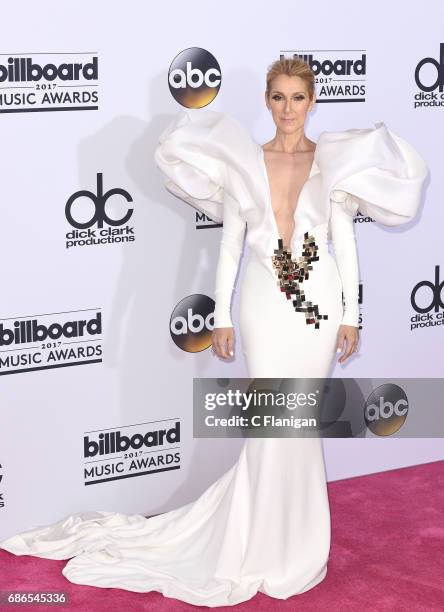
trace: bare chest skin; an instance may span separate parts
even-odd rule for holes
[[[290,246],[293,233],[295,228],[294,215],[302,188],[309,178],[314,158],[314,151],[290,153],[263,150],[271,196],[271,203],[279,234],[283,241],[284,245]]]

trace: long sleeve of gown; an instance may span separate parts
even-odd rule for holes
[[[233,327],[231,312],[231,302],[241,254],[242,254],[246,223],[241,217],[239,213],[239,206],[237,201],[226,192],[224,195],[223,218],[223,224],[218,263],[216,271],[215,290],[214,328],[227,327]]]
[[[240,258],[242,252],[246,221],[241,218],[239,205],[236,194],[246,190],[241,176],[248,177],[248,160],[256,160],[257,149],[245,129],[228,115],[208,110],[187,109],[178,112],[162,133],[155,151],[155,162],[164,175],[164,183],[167,190],[215,221],[223,222],[219,258],[216,271],[214,327],[232,327],[231,310],[231,301]]]
[[[331,237],[338,269],[340,275],[345,306],[341,324],[359,327],[359,268],[357,246],[354,225],[354,209],[350,200],[352,196],[343,191],[335,190],[331,194],[331,215],[330,219]]]

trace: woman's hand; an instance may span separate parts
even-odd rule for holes
[[[234,354],[234,327],[224,327],[222,328],[214,328],[212,332],[212,349],[219,357],[224,358],[231,358]]]
[[[339,363],[343,363],[347,359],[355,352],[357,351],[357,346],[359,339],[359,328],[354,326],[345,325],[341,325],[338,332],[337,343],[337,352],[343,351],[345,348],[345,352],[338,358]]]

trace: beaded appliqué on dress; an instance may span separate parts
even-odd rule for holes
[[[287,300],[295,296],[292,303],[296,312],[305,312],[306,320],[306,324],[314,324],[315,328],[320,328],[319,321],[322,319],[328,319],[328,315],[320,315],[318,305],[313,305],[311,301],[306,301],[304,290],[300,288],[300,283],[309,278],[309,271],[313,269],[311,262],[320,260],[317,254],[318,247],[313,236],[306,232],[304,238],[302,256],[298,257],[296,261],[292,259],[292,254],[289,247],[284,247],[282,238],[278,238],[278,249],[274,249],[274,255],[272,255],[272,265],[279,279],[277,284],[281,291],[285,293]]]

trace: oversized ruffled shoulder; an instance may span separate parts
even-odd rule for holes
[[[183,109],[178,112],[161,134],[154,155],[156,164],[164,176],[166,189],[179,198],[188,203],[214,220],[221,222],[223,218],[223,203],[225,190],[236,199],[240,180],[251,181],[254,176],[252,164],[257,157],[257,146],[246,129],[236,120],[225,113],[203,109]]]
[[[322,175],[323,186],[327,194],[333,201],[342,202],[350,214],[355,214],[358,210],[364,215],[371,217],[378,222],[391,227],[409,222],[417,213],[421,202],[423,185],[428,174],[428,168],[425,161],[412,145],[389,129],[383,122],[378,122],[374,128],[362,129],[352,129],[336,132],[324,131],[319,135],[315,156]]]

